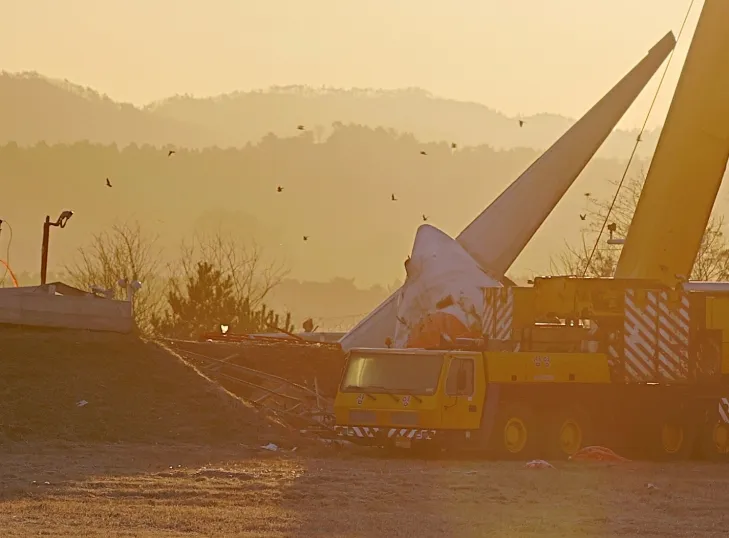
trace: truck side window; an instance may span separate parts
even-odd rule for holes
[[[472,396],[474,388],[474,364],[472,359],[453,359],[450,365],[448,375],[446,382],[446,394],[453,396]],[[459,376],[461,381],[459,384]]]

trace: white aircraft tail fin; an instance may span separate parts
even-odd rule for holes
[[[494,277],[501,278],[556,205],[675,46],[675,37],[669,31],[633,69],[478,216],[456,239],[473,258]],[[338,341],[345,350],[355,347],[383,347],[387,338],[394,339],[399,289],[362,320]]]

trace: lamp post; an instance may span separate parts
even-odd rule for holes
[[[50,217],[46,216],[43,227],[42,249],[41,256],[41,286],[46,284],[48,254],[49,236],[50,227],[53,226],[63,228],[65,227],[68,221],[73,215],[73,211],[66,210],[63,211],[55,222],[51,222]]]

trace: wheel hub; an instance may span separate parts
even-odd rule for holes
[[[521,452],[526,444],[527,438],[527,430],[522,420],[517,418],[511,417],[506,423],[504,430],[504,444],[506,449],[510,452],[515,454]]]
[[[563,424],[560,430],[559,436],[559,440],[562,451],[568,455],[573,455],[582,447],[582,432],[578,423],[568,418]]]

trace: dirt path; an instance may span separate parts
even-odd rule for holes
[[[238,447],[211,449],[194,446],[163,447],[106,445],[48,446],[10,446],[0,450],[0,526],[3,536],[214,536],[461,537],[484,536],[541,536],[568,537],[601,536],[726,536],[729,518],[725,510],[729,478],[729,466],[690,463],[671,465],[632,463],[621,466],[562,464],[555,470],[524,470],[520,464],[485,462],[383,460],[365,457],[341,456],[325,459],[254,453]]]

